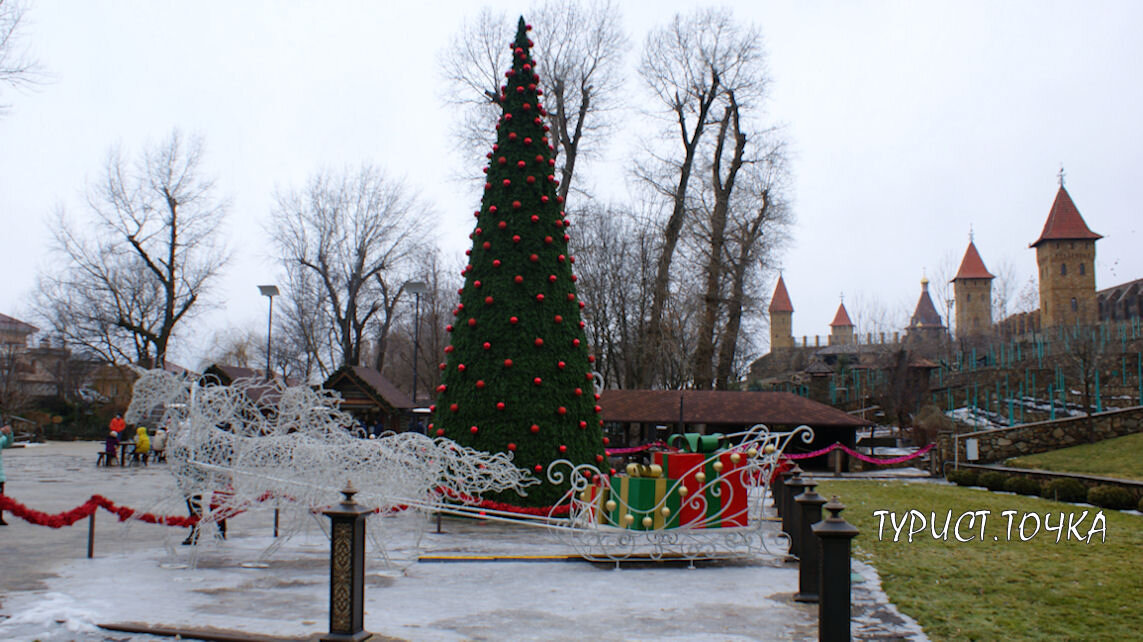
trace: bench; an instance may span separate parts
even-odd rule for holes
[[[104,451],[99,451],[96,466],[112,466],[114,461],[116,460],[116,456],[114,453],[110,453],[104,450]]]

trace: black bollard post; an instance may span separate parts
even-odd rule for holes
[[[802,478],[800,468],[798,473],[786,482],[786,491],[788,498],[787,510],[782,519],[783,530],[790,536],[790,556],[799,557],[801,553],[801,544],[800,507],[794,499],[802,493],[806,485],[806,481]]]
[[[791,496],[788,486],[791,479],[803,472],[801,468],[795,464],[792,468],[782,474],[783,482],[783,489],[780,508],[780,515],[785,519],[790,510]]]
[[[784,492],[784,485],[785,481],[788,477],[788,471],[784,471],[773,475],[771,483],[771,494],[775,515],[780,518],[782,513],[782,499]]]
[[[821,544],[813,532],[813,525],[820,521],[822,506],[827,500],[815,491],[816,484],[807,479],[806,490],[794,500],[800,506],[801,552],[799,559],[799,592],[794,596],[795,601],[814,603],[819,602]]]
[[[368,639],[373,635],[363,630],[364,605],[365,533],[365,519],[373,510],[357,504],[353,497],[358,491],[348,481],[345,488],[341,491],[344,496],[342,503],[322,513],[331,518],[330,598],[329,633],[321,638],[322,642],[333,641],[359,641]]]
[[[95,523],[95,511],[93,510],[89,517],[87,549],[87,558],[92,560],[94,551]]]
[[[851,639],[850,547],[851,539],[858,535],[858,529],[841,517],[840,512],[845,508],[836,495],[824,507],[831,515],[813,526],[812,531],[820,539],[821,561],[819,608],[819,640],[828,642],[847,641]]]

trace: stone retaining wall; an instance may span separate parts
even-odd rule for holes
[[[960,461],[965,463],[983,463],[1001,461],[1007,458],[1034,454],[1136,433],[1143,432],[1143,405],[1131,408],[1104,412],[1087,416],[1024,424],[1005,428],[963,433],[956,440]],[[939,460],[952,461],[958,457],[953,448],[953,433],[944,432],[938,435]],[[978,446],[979,458],[972,462],[967,459],[965,442],[970,439],[975,439]]]

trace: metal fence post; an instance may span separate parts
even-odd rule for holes
[[[835,495],[824,507],[831,515],[814,525],[812,531],[820,539],[821,551],[821,565],[819,607],[819,640],[828,642],[847,641],[851,639],[851,594],[850,545],[852,538],[858,535],[858,529],[841,517],[840,512],[845,508]]]
[[[819,599],[821,544],[813,532],[813,525],[821,520],[822,505],[828,501],[814,490],[816,485],[807,485],[806,490],[794,500],[800,505],[801,518],[800,522],[802,547],[799,562],[799,590],[793,599],[800,602],[818,603]]]
[[[95,521],[95,516],[96,512],[94,509],[89,516],[87,549],[87,558],[92,560],[94,551]]]
[[[331,521],[330,588],[329,633],[320,639],[324,641],[359,641],[368,639],[373,635],[363,630],[364,605],[365,531],[365,519],[373,510],[357,504],[353,497],[358,492],[348,481],[346,487],[340,492],[345,496],[341,503],[323,512]]]

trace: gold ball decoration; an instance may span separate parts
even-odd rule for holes
[[[678,493],[680,497],[686,497],[689,492],[689,489],[685,486],[680,486],[678,490]]]
[[[624,515],[623,520],[625,524],[629,525],[633,523],[635,519],[633,515],[628,513]]]
[[[713,464],[713,468],[716,472],[720,472],[724,469],[724,464],[720,461],[715,461]]]
[[[741,460],[741,456],[740,454],[736,452],[737,453],[732,453],[730,456],[730,461],[735,464],[738,464]]]
[[[700,471],[701,472],[696,473],[695,478],[699,483],[703,483],[706,481],[706,477],[705,473]]]
[[[614,511],[617,506],[616,502],[613,500],[609,500],[605,503],[605,507],[608,512]]]
[[[585,490],[580,493],[580,499],[585,502],[589,501],[590,497],[589,491]]]
[[[651,528],[654,522],[653,518],[649,516],[646,516],[642,518],[641,522],[644,528]]]
[[[750,448],[747,452],[747,456],[751,458],[753,458],[757,456],[759,451],[755,448]]]
[[[665,507],[661,508],[660,512],[664,518],[666,518],[670,516],[672,511],[669,507],[663,506]]]
[[[770,444],[764,447],[764,453],[767,454],[772,454],[776,449],[774,445]]]
[[[657,464],[652,464],[649,468],[650,477],[654,478],[658,478],[662,476],[662,467]]]

